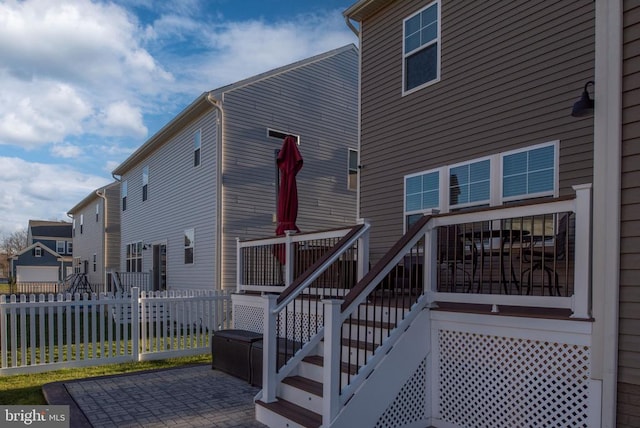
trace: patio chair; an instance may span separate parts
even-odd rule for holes
[[[553,238],[553,245],[549,246],[545,245],[545,236],[528,236],[523,238],[522,258],[525,264],[530,264],[530,266],[522,271],[522,277],[527,279],[527,294],[530,294],[533,286],[533,274],[536,270],[540,270],[547,274],[547,285],[549,289],[549,294],[553,296],[553,289],[559,297],[560,291],[559,277],[557,269],[558,262],[566,259],[568,250],[568,227],[571,213],[566,213],[559,219],[556,232]],[[544,277],[542,286],[544,287]]]
[[[451,274],[450,281],[446,281],[453,287],[454,292],[457,284],[457,271],[461,271],[463,278],[463,284],[468,284],[466,292],[470,291],[475,278],[478,258],[478,253],[475,245],[470,245],[468,250],[465,249],[464,237],[461,233],[458,225],[452,225],[439,228],[438,239],[438,260],[439,266],[447,268]],[[471,273],[467,272],[467,267],[471,267]],[[442,279],[438,286],[442,285]],[[468,281],[464,280],[468,277]]]

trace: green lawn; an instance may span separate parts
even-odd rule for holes
[[[194,364],[211,363],[211,353],[203,355],[152,361],[125,363],[83,368],[66,369],[42,373],[6,376],[0,377],[0,405],[41,405],[46,404],[41,388],[45,384],[59,381],[83,379],[98,376],[113,375],[144,370],[177,367]]]

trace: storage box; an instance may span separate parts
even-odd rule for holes
[[[244,330],[221,330],[213,333],[212,344],[212,368],[220,370],[249,382],[251,374],[250,363],[252,345],[257,342],[262,340],[262,334]]]

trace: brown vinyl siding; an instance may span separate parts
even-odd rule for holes
[[[403,224],[403,179],[405,175],[514,149],[555,140],[560,140],[560,195],[572,193],[572,185],[592,182],[593,118],[576,119],[570,116],[571,107],[578,98],[586,81],[594,79],[594,3],[588,0],[572,2],[518,1],[459,2],[443,0],[441,4],[441,81],[402,97],[402,55],[403,19],[427,5],[430,1],[399,1],[365,19],[362,25],[362,45],[361,216],[372,221],[372,257],[374,261],[401,236]]]
[[[640,1],[626,1],[622,4],[624,8],[623,33],[622,136],[621,183],[620,277],[619,341],[618,404],[617,421],[619,427],[640,427],[640,196]]]

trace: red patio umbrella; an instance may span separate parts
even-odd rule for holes
[[[277,210],[277,221],[276,236],[284,235],[286,230],[294,230],[300,233],[300,230],[295,223],[297,218],[298,210],[298,199],[296,179],[297,174],[303,166],[303,159],[298,149],[296,139],[291,136],[287,136],[284,140],[282,147],[278,153],[277,164],[280,171],[280,180]],[[275,252],[277,258],[283,265],[285,262],[284,246],[278,245]]]
[[[298,198],[297,191],[296,176],[303,165],[303,160],[297,146],[296,139],[291,136],[286,136],[277,158],[277,164],[281,174],[278,199],[277,214],[277,222],[276,235],[283,235],[286,230],[294,230],[300,232],[299,228],[295,224],[298,212]]]

